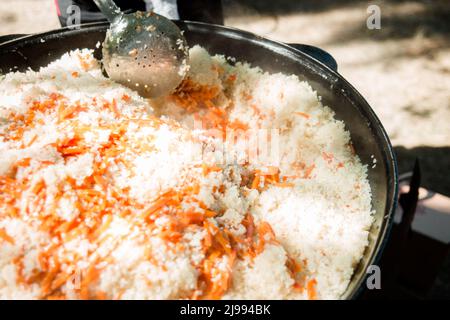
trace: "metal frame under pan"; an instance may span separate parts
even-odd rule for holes
[[[392,223],[397,200],[398,184],[396,160],[388,136],[376,115],[361,95],[340,75],[335,70],[335,63],[331,56],[320,50],[313,47],[301,46],[297,49],[293,46],[269,40],[248,32],[226,27],[190,21],[177,21],[178,26],[185,31],[185,35],[189,44],[200,44],[212,54],[221,54],[233,57],[240,61],[246,61],[269,72],[280,72],[297,75],[301,80],[307,80],[322,98],[322,102],[334,110],[337,119],[343,120],[350,133],[355,150],[362,162],[368,166],[368,176],[372,192],[372,208],[375,212],[373,225],[369,233],[369,244],[351,279],[350,283],[342,297],[346,299],[356,298],[363,289],[368,266],[377,263],[385,246]],[[28,68],[37,69],[58,58],[67,51],[78,48],[94,48],[96,57],[101,58],[101,48],[96,48],[96,44],[103,41],[108,23],[92,23],[73,30],[66,28],[39,34],[22,37],[0,44],[0,74],[16,70],[23,71]],[[319,60],[301,51],[305,48]],[[376,166],[372,169],[373,157],[378,160]],[[319,59],[330,66],[322,64]]]

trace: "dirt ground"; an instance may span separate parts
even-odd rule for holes
[[[419,157],[422,166],[424,186],[450,196],[450,0],[369,1],[347,0],[223,0],[226,19],[225,24],[250,31],[276,40],[293,43],[305,43],[319,46],[333,55],[338,62],[339,72],[363,94],[381,119],[396,149],[401,173],[411,170],[415,158]],[[0,0],[0,35],[15,33],[30,33],[43,31],[60,27],[52,0]],[[366,25],[368,4],[377,4],[381,10],[381,30],[369,30]]]

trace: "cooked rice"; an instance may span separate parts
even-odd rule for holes
[[[0,80],[0,171],[0,299],[171,299],[184,298],[217,299],[334,299],[341,297],[368,242],[368,233],[372,220],[367,169],[355,154],[343,122],[335,120],[333,111],[322,103],[309,84],[292,75],[270,74],[244,63],[229,64],[223,56],[211,57],[203,48],[196,46],[190,50],[190,69],[187,78],[173,95],[153,101],[144,100],[133,91],[106,79],[90,50],[72,51],[38,72],[10,73]],[[258,141],[246,136],[249,131],[270,138],[270,157],[259,149]],[[229,139],[237,133],[238,141]]]

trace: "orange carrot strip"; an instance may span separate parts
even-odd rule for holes
[[[0,228],[0,238],[7,242],[11,244],[14,244],[15,243],[13,238],[7,234],[6,230],[4,228]]]
[[[316,279],[309,280],[306,286],[307,293],[308,295],[308,299],[312,300],[316,300],[317,298],[316,286],[317,282]]]
[[[302,112],[295,112],[296,115],[299,115],[307,119],[311,118],[310,117],[310,115],[306,113]]]

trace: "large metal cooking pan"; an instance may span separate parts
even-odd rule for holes
[[[366,271],[369,266],[377,262],[384,246],[392,223],[397,197],[397,167],[391,144],[381,123],[371,108],[361,95],[340,75],[335,70],[335,62],[331,57],[322,51],[309,47],[301,46],[296,48],[292,46],[268,40],[250,33],[230,28],[196,22],[178,21],[179,27],[184,30],[189,45],[199,44],[204,47],[212,54],[222,54],[234,57],[239,60],[246,61],[269,72],[283,72],[289,74],[296,74],[300,79],[307,80],[322,98],[323,103],[335,111],[337,119],[343,120],[351,134],[351,138],[356,151],[363,163],[369,165],[369,179],[373,197],[372,202],[375,219],[370,231],[369,244],[360,263],[356,269],[349,285],[342,298],[346,299],[355,298],[365,285]],[[77,30],[62,29],[40,34],[20,37],[0,44],[0,73],[6,73],[13,70],[37,69],[60,57],[63,53],[76,48],[93,48],[97,57],[101,58],[101,50],[95,47],[98,41],[103,42],[108,23],[95,23],[82,26]],[[377,160],[376,168],[371,168],[373,155]],[[318,60],[308,54],[314,55]]]

